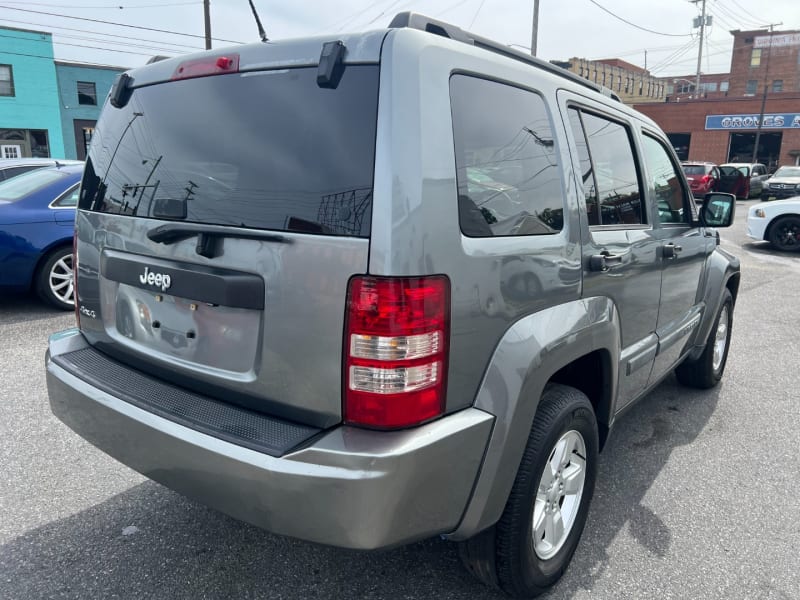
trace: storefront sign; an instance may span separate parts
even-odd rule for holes
[[[759,36],[754,39],[754,48],[784,47],[800,45],[800,34],[784,34],[782,35],[772,35],[770,43],[770,36]]]
[[[705,130],[738,130],[757,129],[759,125],[759,114],[740,114],[738,115],[712,115],[706,116]],[[773,129],[800,129],[800,113],[785,113],[781,114],[764,114],[762,128]]]

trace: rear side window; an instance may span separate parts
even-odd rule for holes
[[[66,176],[65,174],[56,169],[37,169],[14,177],[0,183],[0,199],[9,202],[15,202],[56,182]]]
[[[576,142],[579,160],[583,174],[583,181],[589,224],[607,226],[634,225],[646,223],[642,202],[642,195],[630,133],[626,125],[589,113],[570,108],[570,122]],[[592,167],[589,172],[586,165]]]
[[[538,94],[508,85],[464,75],[454,75],[450,80],[451,103],[457,174],[459,218],[461,230],[466,236],[481,237],[549,234],[558,233],[563,227],[563,196],[555,144],[545,103]]]
[[[368,237],[370,228],[377,114],[379,67],[375,65],[348,65],[336,89],[321,89],[316,83],[317,67],[229,74],[164,83],[135,89],[128,104],[120,110],[107,105],[95,130],[87,162],[79,205],[81,209],[121,215],[263,229],[336,235]]]

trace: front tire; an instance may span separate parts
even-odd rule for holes
[[[41,266],[37,274],[35,285],[37,293],[41,299],[53,306],[63,310],[74,310],[74,290],[73,254],[71,246],[63,246],[52,251]]]
[[[785,216],[778,219],[770,226],[769,235],[769,242],[777,249],[783,251],[800,251],[800,217],[794,216]]]
[[[460,555],[466,567],[486,583],[495,585],[511,595],[529,597],[540,595],[558,581],[571,561],[584,527],[595,485],[599,442],[594,411],[589,399],[580,391],[566,386],[554,384],[547,386],[541,400],[516,477],[503,514],[495,526],[462,544]]]
[[[733,299],[730,291],[726,288],[713,326],[702,354],[696,360],[686,360],[677,367],[675,371],[678,381],[684,385],[701,389],[708,389],[717,385],[723,374],[727,359],[731,337],[733,314]]]

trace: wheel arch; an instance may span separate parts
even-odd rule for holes
[[[29,286],[31,289],[35,288],[37,280],[43,266],[52,254],[54,252],[64,247],[72,248],[73,239],[71,236],[68,238],[63,238],[56,241],[44,248],[40,254],[32,271]]]
[[[619,314],[610,298],[595,297],[575,301],[547,309],[516,322],[505,334],[496,348],[477,394],[474,406],[496,416],[491,436],[467,507],[458,528],[446,537],[457,541],[467,539],[497,522],[501,515],[514,481],[544,388],[548,383],[560,383],[574,387],[586,394],[595,408],[600,436],[604,443],[608,433],[618,381],[618,362],[612,357],[619,356],[620,348]]]
[[[783,219],[789,217],[800,218],[800,214],[794,213],[785,213],[777,215],[773,218],[770,221],[765,229],[763,238],[765,241],[769,241],[772,230],[776,223],[780,222]]]
[[[706,275],[702,297],[704,307],[703,314],[692,344],[694,349],[686,356],[696,359],[703,351],[707,338],[710,333],[726,289],[730,291],[735,305],[740,283],[740,261],[736,256],[717,246],[708,259],[706,266]]]

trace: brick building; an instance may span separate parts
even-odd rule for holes
[[[574,57],[567,61],[552,61],[553,63],[597,84],[605,86],[617,94],[624,103],[629,104],[655,102],[661,102],[665,100],[666,90],[665,81],[654,76],[647,70],[619,59],[606,59],[593,61]]]
[[[800,31],[731,31],[734,39],[730,73],[701,76],[701,93],[695,93],[692,76],[672,78],[672,92],[663,104],[641,103],[636,108],[654,119],[668,135],[682,160],[723,162],[736,161],[750,162],[757,137],[758,140],[757,162],[765,163],[772,169],[785,164],[800,164]],[[723,82],[727,90],[721,90]],[[718,89],[713,90],[714,81]]]

